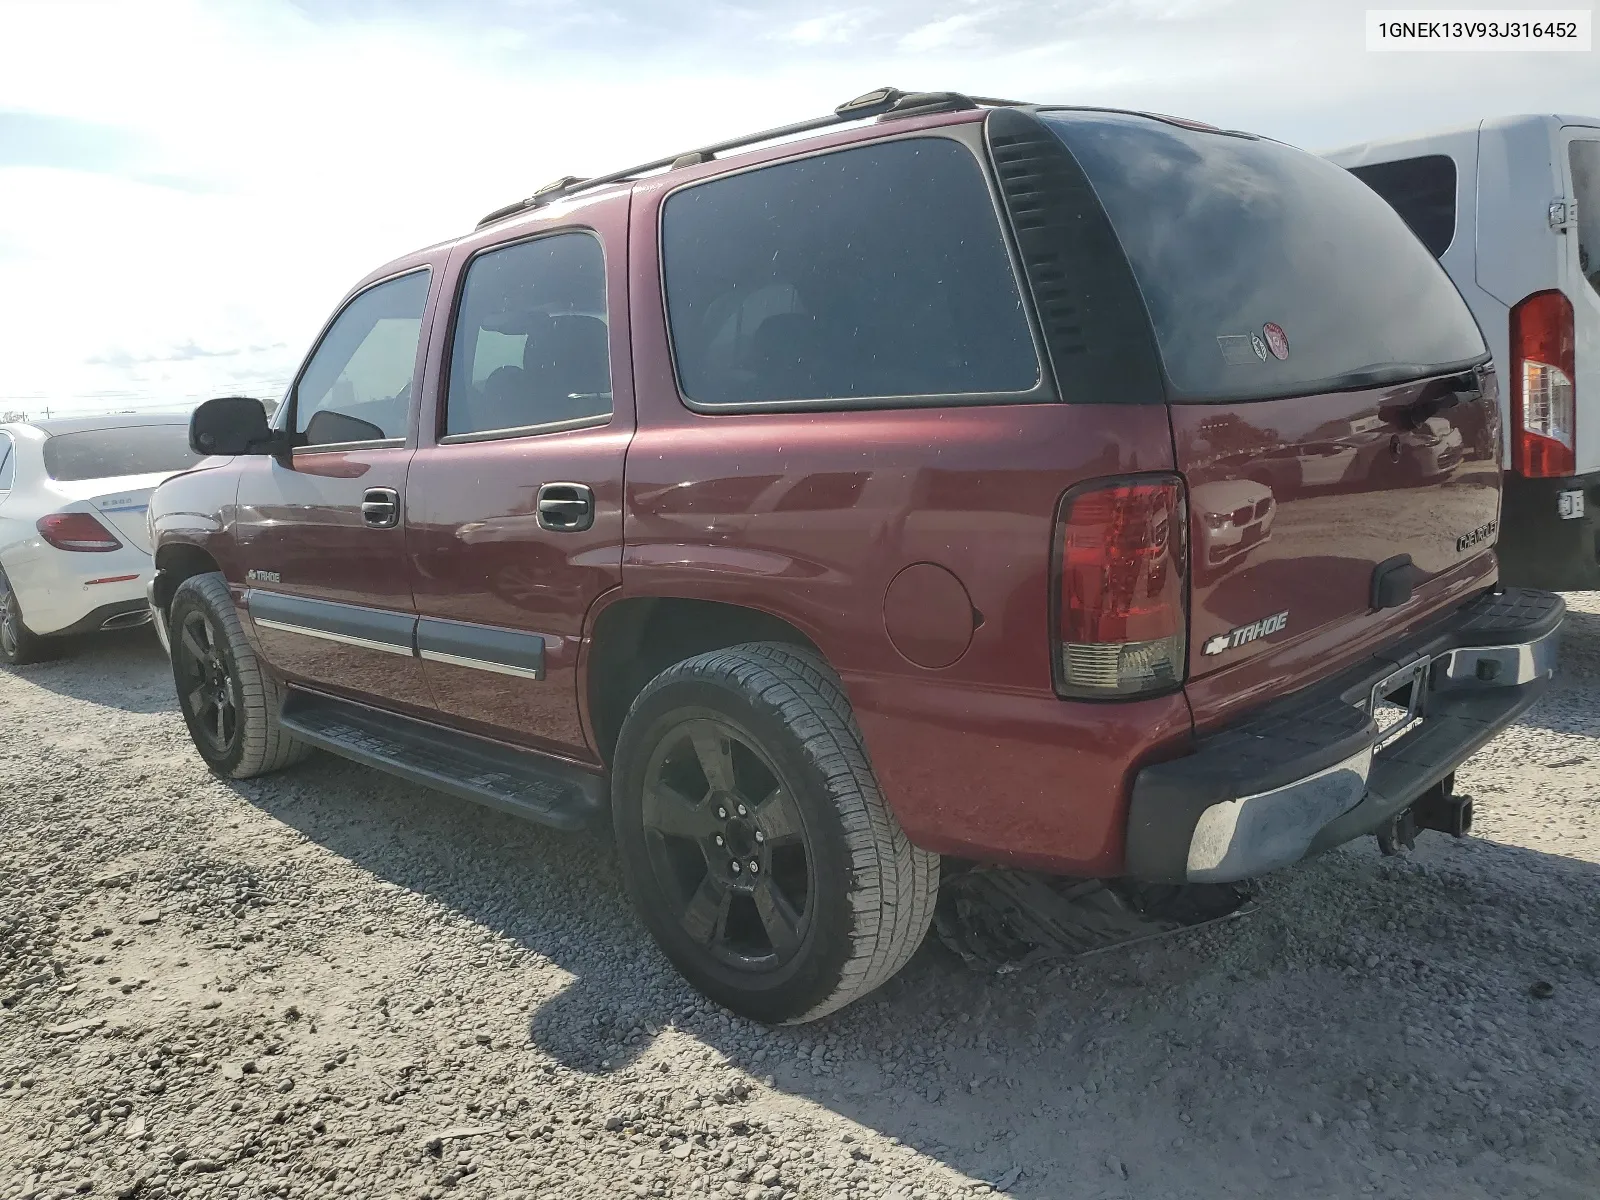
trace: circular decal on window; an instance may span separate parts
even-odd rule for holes
[[[1260,335],[1252,334],[1251,339],[1252,348],[1256,356],[1260,361],[1265,362],[1267,358],[1268,352],[1267,348]]]
[[[1269,322],[1264,325],[1263,330],[1267,345],[1274,357],[1281,361],[1286,360],[1289,356],[1289,345],[1286,333],[1281,327],[1275,323]]]

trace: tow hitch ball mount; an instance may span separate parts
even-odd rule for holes
[[[1414,848],[1417,830],[1429,829],[1445,833],[1456,838],[1463,838],[1471,831],[1473,816],[1473,801],[1471,796],[1453,794],[1453,773],[1424,793],[1409,807],[1389,819],[1376,832],[1379,847],[1384,855],[1394,855]]]

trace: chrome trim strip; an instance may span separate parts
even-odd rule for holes
[[[415,657],[414,650],[410,647],[321,630],[306,626],[256,617],[253,622],[259,627],[276,630],[407,657]]]
[[[1187,879],[1192,882],[1230,882],[1285,867],[1303,858],[1313,838],[1326,824],[1353,808],[1365,796],[1375,750],[1370,745],[1349,758],[1283,787],[1211,806],[1203,811],[1192,836],[1187,861]]]
[[[429,649],[422,649],[419,656],[425,660],[505,675],[538,680],[543,680],[542,672],[514,665],[456,655]]]

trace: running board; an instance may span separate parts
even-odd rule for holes
[[[424,722],[317,694],[291,689],[283,705],[280,723],[296,739],[412,782],[562,830],[578,830],[596,821],[606,808],[607,787],[603,777],[551,758]]]

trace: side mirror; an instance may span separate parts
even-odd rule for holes
[[[232,455],[277,453],[280,436],[269,428],[265,408],[259,400],[247,397],[225,397],[205,401],[192,414],[189,430],[189,444],[196,453],[204,455]]]

